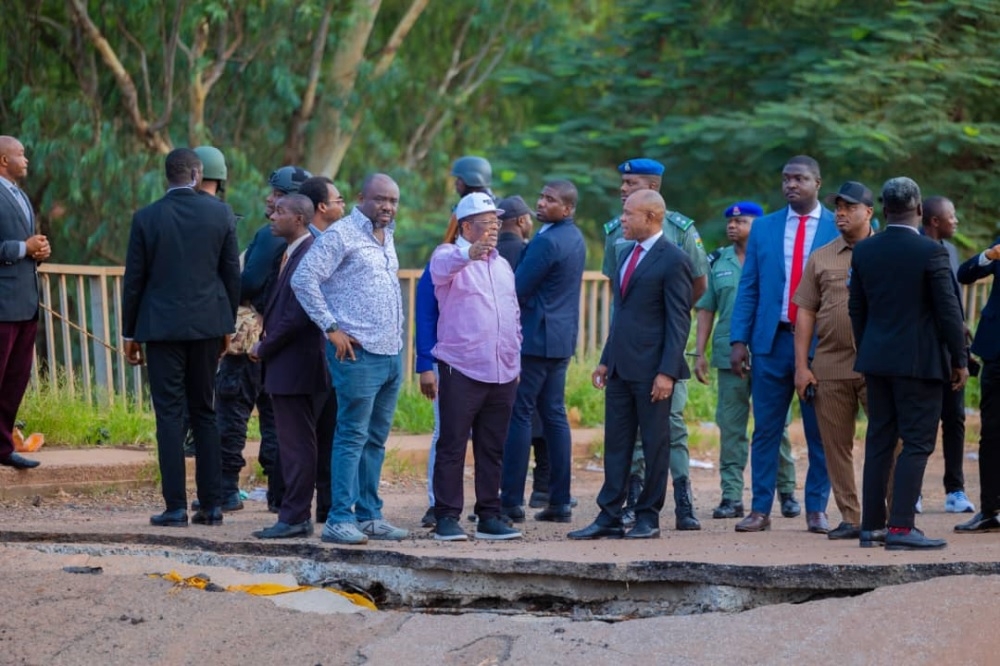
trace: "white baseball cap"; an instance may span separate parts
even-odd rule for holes
[[[482,192],[473,192],[463,197],[459,202],[455,209],[456,220],[460,221],[464,218],[487,212],[494,212],[499,215],[505,212],[501,209],[497,208],[493,199],[488,193]]]

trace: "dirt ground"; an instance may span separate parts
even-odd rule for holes
[[[0,541],[0,578],[5,612],[0,623],[0,664],[390,664],[759,664],[997,663],[992,641],[1000,576],[957,576],[882,588],[860,596],[764,607],[740,613],[649,618],[610,623],[528,615],[473,612],[457,615],[427,614],[400,610],[329,616],[290,610],[250,595],[174,588],[170,583],[142,575],[168,567],[171,561],[127,556],[101,557],[42,553],[32,545]],[[776,519],[772,533],[739,536],[731,530],[735,521],[713,520],[710,515],[719,498],[717,469],[692,469],[696,508],[704,530],[680,533],[673,530],[672,499],[663,512],[663,539],[637,543],[619,541],[569,542],[564,533],[588,523],[596,514],[594,499],[602,482],[598,461],[580,462],[574,474],[574,493],[581,501],[571,525],[525,522],[523,541],[500,543],[437,543],[418,525],[427,503],[421,479],[403,474],[383,484],[386,518],[413,531],[401,544],[372,546],[418,555],[458,555],[486,558],[542,558],[575,562],[623,562],[644,559],[767,565],[788,563],[851,564],[896,564],[957,561],[996,562],[1000,535],[962,536],[950,534],[952,526],[966,517],[943,513],[942,459],[936,451],[924,479],[924,514],[917,521],[931,535],[948,537],[949,549],[932,553],[888,553],[881,549],[859,549],[855,542],[834,542],[806,532],[804,519]],[[10,500],[0,503],[0,532],[65,532],[65,543],[72,543],[72,532],[106,533],[109,545],[118,533],[159,533],[148,525],[148,516],[160,510],[160,497],[154,489]],[[247,510],[227,515],[223,527],[188,527],[185,534],[219,540],[251,540],[250,532],[274,521],[261,502],[247,502]],[[966,459],[967,492],[978,503],[977,463]],[[67,574],[64,565],[103,565],[100,575]],[[805,452],[797,446],[800,486],[805,474]],[[830,524],[840,520],[831,497]],[[706,452],[694,452],[693,458],[715,462]]]

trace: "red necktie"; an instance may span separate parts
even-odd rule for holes
[[[798,306],[792,300],[796,290],[801,280],[803,270],[806,228],[810,216],[799,216],[799,222],[796,233],[792,261],[789,289],[788,314],[789,322],[794,326],[796,319]]]
[[[637,265],[643,249],[641,245],[637,244],[632,254],[629,262],[626,268],[621,284],[621,291],[624,295],[631,277],[634,272]]]

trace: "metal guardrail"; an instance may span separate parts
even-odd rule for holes
[[[44,382],[51,388],[65,387],[72,395],[81,390],[86,401],[113,402],[120,400],[132,400],[141,405],[145,391],[145,369],[128,366],[121,345],[121,302],[124,268],[51,264],[41,264],[39,268],[41,295],[40,329],[32,375],[32,385],[37,388]],[[608,331],[610,315],[610,292],[608,280],[597,270],[584,273],[580,302],[581,312],[577,348],[578,357],[599,352]],[[404,347],[405,376],[408,383],[414,381],[414,310],[416,286],[423,269],[401,269],[399,273],[406,324]]]
[[[118,266],[107,267],[43,264],[39,266],[41,293],[40,331],[32,373],[32,383],[37,389],[44,381],[52,388],[65,387],[71,394],[81,389],[86,401],[114,402],[118,400],[133,400],[141,406],[145,390],[144,369],[128,366],[122,349],[120,332],[122,283],[125,268]],[[610,284],[599,271],[585,271],[580,300],[581,313],[576,351],[578,358],[599,352],[608,333],[610,316]],[[404,356],[406,381],[412,383],[415,354],[413,313],[416,288],[422,269],[400,269],[399,274],[406,321]],[[987,280],[962,287],[967,323],[974,331],[993,281]]]

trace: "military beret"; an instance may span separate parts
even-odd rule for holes
[[[763,210],[761,206],[751,201],[742,201],[734,204],[727,208],[724,214],[726,218],[741,216],[745,216],[758,217],[763,215]]]
[[[658,176],[662,176],[665,169],[664,165],[654,160],[647,158],[636,158],[624,162],[618,166],[618,171],[622,174],[649,175]]]

